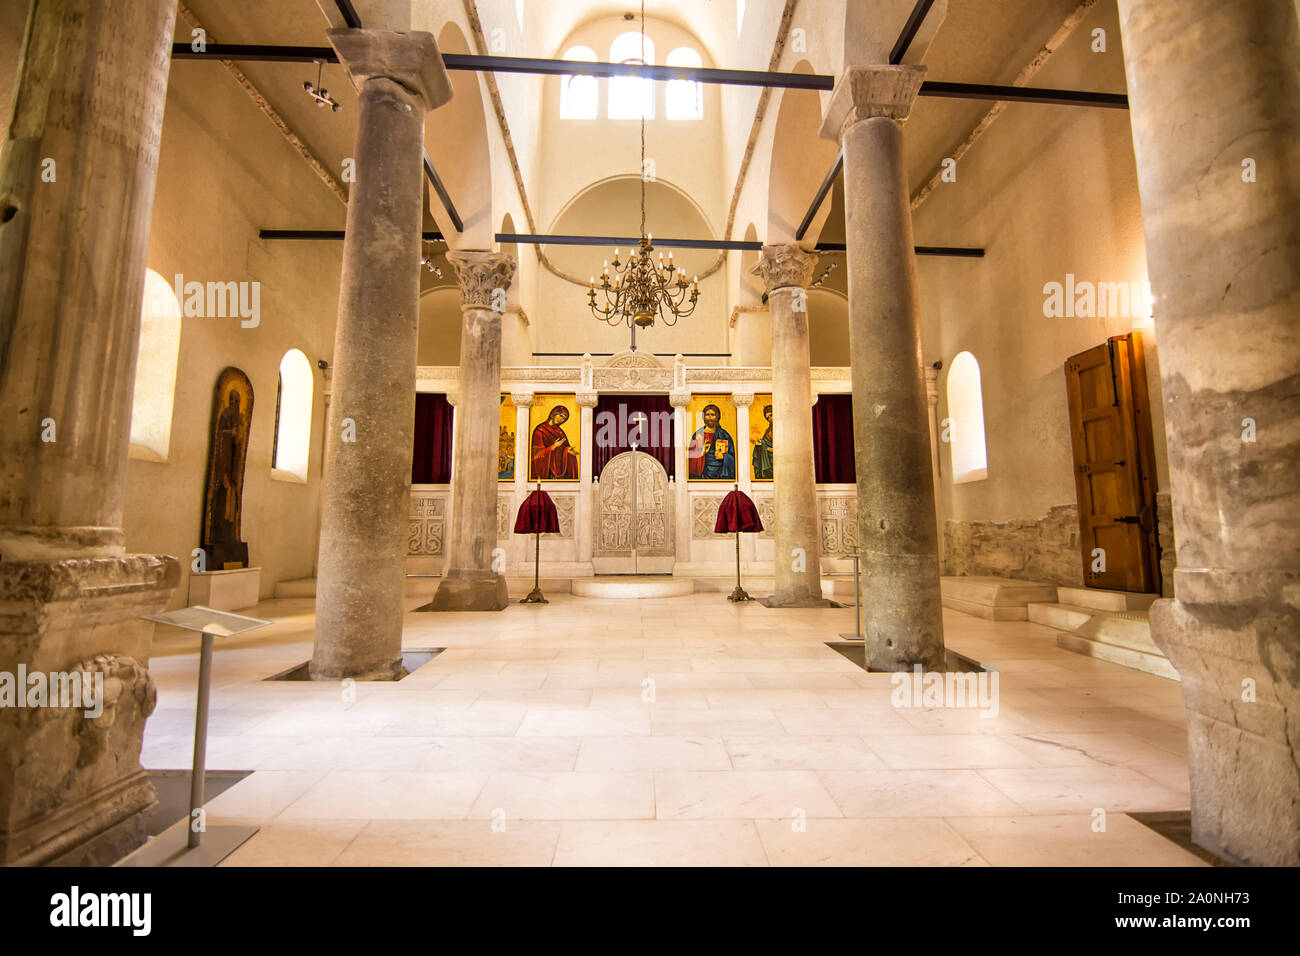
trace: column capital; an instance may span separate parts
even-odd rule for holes
[[[396,83],[424,103],[426,110],[434,110],[452,99],[453,89],[435,40],[431,33],[415,31],[407,33],[378,30],[354,29],[332,29],[327,31],[327,37],[358,89],[371,79],[387,79]]]
[[[531,407],[535,401],[535,396],[533,392],[510,392],[512,404],[517,407]]]
[[[597,403],[598,397],[598,393],[594,391],[580,391],[576,393],[576,401],[579,406],[583,408],[593,408]]]
[[[925,366],[923,370],[925,379],[927,398],[928,405],[932,408],[937,407],[939,396],[937,378],[938,380],[938,370],[932,366]]]
[[[751,406],[755,397],[753,392],[735,392],[732,396],[733,402],[738,408]]]
[[[895,66],[852,67],[842,73],[835,85],[820,131],[821,138],[841,143],[848,128],[863,120],[875,117],[890,118],[901,124],[906,120],[923,81],[926,71],[924,66],[899,65]]]
[[[765,290],[769,295],[781,288],[796,288],[806,289],[812,278],[819,257],[816,253],[808,251],[796,244],[763,245],[759,259],[751,270],[751,274],[759,277],[765,282]]]
[[[671,406],[675,408],[684,408],[689,405],[692,395],[690,391],[670,391],[669,398]]]
[[[505,309],[505,294],[513,278],[516,266],[513,256],[506,253],[468,250],[450,250],[446,256],[456,272],[461,294],[462,308],[485,308],[504,313]]]

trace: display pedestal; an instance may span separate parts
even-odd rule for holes
[[[201,606],[223,611],[236,611],[254,606],[259,602],[261,567],[201,572],[192,572],[189,579],[188,602],[191,606]]]

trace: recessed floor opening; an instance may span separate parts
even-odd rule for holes
[[[422,649],[402,649],[402,660],[404,672],[397,680],[401,680],[432,660],[446,648],[426,648]],[[269,681],[311,681],[309,669],[310,665],[310,659],[262,680]]]
[[[826,642],[826,646],[835,650],[847,659],[870,673],[893,673],[886,670],[870,666],[866,661],[865,643],[856,641],[846,642]],[[987,667],[972,659],[947,648],[944,672],[983,672],[996,670]]]

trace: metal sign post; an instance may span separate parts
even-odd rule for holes
[[[258,832],[258,827],[226,826],[207,828],[203,816],[206,748],[214,639],[266,626],[272,622],[198,606],[194,606],[143,619],[201,633],[201,638],[189,812],[186,819],[170,827],[119,862],[117,866],[174,866],[197,867],[214,866]],[[201,843],[205,831],[211,837],[206,845]]]
[[[859,552],[855,551],[851,555],[854,567],[855,598],[854,602],[855,614],[855,632],[851,634],[841,633],[840,637],[849,640],[856,640],[860,641],[864,639],[861,630],[861,594],[859,564]]]

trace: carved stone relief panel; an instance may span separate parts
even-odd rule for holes
[[[408,548],[408,555],[434,556],[443,554],[447,493],[443,492],[412,491],[409,519]]]
[[[577,503],[577,495],[552,494],[551,496],[556,506],[560,529],[558,537],[564,539],[572,539],[574,535],[574,526]]]
[[[507,539],[510,535],[512,526],[510,505],[512,497],[508,494],[498,494],[496,514],[497,536],[498,540]]]
[[[770,539],[774,538],[775,510],[775,501],[773,495],[755,496],[754,500],[764,529],[758,534],[760,538]]]
[[[593,532],[593,556],[629,556],[634,546],[639,555],[672,556],[674,552],[669,483],[663,467],[648,455],[627,452],[613,457],[603,470],[597,487]],[[633,466],[638,472],[634,479]]]
[[[845,555],[857,550],[858,539],[857,506],[856,496],[827,496],[819,498],[819,509],[821,544],[822,553],[829,555]]]
[[[692,511],[692,538],[697,539],[713,539],[718,537],[715,530],[718,512],[724,497],[720,496],[691,497]]]

